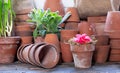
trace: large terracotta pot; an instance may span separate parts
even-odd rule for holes
[[[109,32],[105,33],[109,36],[110,39],[120,39],[120,31],[111,31],[113,32]]]
[[[112,49],[113,48],[120,48],[120,39],[111,39],[110,44]]]
[[[71,12],[71,16],[68,18],[67,22],[71,21],[70,22],[72,21],[75,22],[80,22],[80,21],[77,9],[76,7],[69,7],[66,9],[66,13],[69,12]]]
[[[108,58],[109,50],[110,50],[110,46],[109,45],[106,45],[102,46],[95,46],[94,57],[95,58],[93,58],[95,63],[105,63]]]
[[[61,47],[62,58],[63,62],[68,63],[72,62],[73,61],[72,52],[70,50],[70,44],[62,42],[60,43]]]
[[[5,37],[2,38],[1,36],[0,41],[0,63],[10,63],[14,62],[14,60],[16,56],[18,45],[20,42],[20,37],[9,37],[3,38]]]
[[[113,32],[120,31],[120,11],[109,11],[107,15],[106,22],[104,30],[106,32]]]
[[[91,66],[92,61],[93,51],[95,50],[95,46],[92,44],[86,44],[84,45],[70,45],[72,53],[74,59],[74,63],[76,68],[90,68]]]
[[[52,0],[52,3],[51,0],[45,0],[44,8],[45,10],[49,8],[52,10],[50,11],[56,12],[54,11],[59,11],[59,14],[62,16],[64,16],[65,12],[64,11],[64,7],[62,3],[62,0]]]
[[[120,54],[110,54],[109,61],[114,62],[120,62]]]
[[[67,22],[65,25],[65,29],[70,30],[78,30],[78,23],[76,22]]]
[[[91,24],[85,21],[82,22],[78,24],[78,29],[80,34],[84,34],[85,33],[90,36],[94,34],[95,33],[95,29],[93,28]]]
[[[44,41],[45,42],[56,46],[58,51],[60,52],[60,42],[59,42],[57,34],[46,34]]]
[[[119,54],[120,56],[120,48],[111,48],[110,54]]]

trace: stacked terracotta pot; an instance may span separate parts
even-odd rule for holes
[[[17,56],[19,60],[20,61],[26,63],[33,64],[31,65],[39,66],[45,68],[52,68],[56,66],[59,60],[60,53],[59,55],[59,53],[57,49],[56,51],[56,47],[52,45],[42,42],[41,43],[33,44],[24,45],[20,46],[17,52]]]
[[[108,12],[105,26],[105,29],[104,29],[107,34],[109,35],[110,39],[111,50],[110,53],[109,61],[113,61],[120,62],[120,44],[119,46],[120,40],[120,11],[111,11],[109,12]]]
[[[24,45],[22,44],[27,44],[32,43],[32,38],[33,40],[32,33],[32,27],[31,29],[32,25],[29,25],[31,24],[26,21],[29,19],[28,14],[32,9],[33,8],[32,4],[30,0],[16,0],[18,1],[14,0],[14,1],[13,6],[14,4],[14,10],[16,14],[16,17],[14,21],[16,22],[14,22],[15,24],[15,35],[20,36],[21,36],[21,44]]]
[[[97,40],[97,42],[95,48],[93,59],[94,62],[97,63],[105,63],[107,61],[109,53],[110,46],[109,45],[109,36],[105,34],[104,29],[106,18],[106,16],[101,16],[97,17],[88,17],[88,22],[91,23],[92,27],[93,25],[94,31],[95,36]]]

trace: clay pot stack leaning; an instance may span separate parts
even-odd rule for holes
[[[78,31],[76,30],[71,30],[63,29],[65,30],[61,30],[60,33],[60,42],[61,48],[62,58],[63,62],[68,63],[72,62],[73,60],[72,54],[70,50],[70,44],[68,42],[69,39],[75,37],[76,34],[78,34]]]
[[[110,61],[120,62],[120,57],[117,56],[120,56],[120,51],[119,53],[120,49],[119,43],[120,39],[120,11],[109,11],[107,15],[107,17],[104,31],[108,34],[110,38],[110,42],[111,48],[109,60]]]
[[[17,52],[17,56],[19,60],[20,61],[26,63],[33,64],[31,65],[39,66],[45,68],[52,68],[56,66],[59,60],[59,57],[60,55],[58,50],[56,50],[56,47],[52,45],[46,43],[40,42],[42,43],[32,44],[24,45],[20,46]]]
[[[71,14],[71,16],[66,20],[65,29],[74,30],[78,30],[78,24],[80,21],[78,13],[77,8],[73,7],[67,7],[65,11],[65,13],[70,12]]]

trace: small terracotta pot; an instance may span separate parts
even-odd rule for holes
[[[85,33],[90,36],[94,34],[95,33],[94,29],[95,30],[92,26],[92,25],[85,21],[82,22],[78,24],[78,29],[80,34],[84,34]]]
[[[38,48],[40,46],[45,45],[45,43],[36,43],[38,44],[34,44],[34,45],[29,51],[29,52],[28,56],[30,61],[28,62],[31,63],[33,65],[37,65],[36,61],[35,60],[35,52]]]
[[[101,35],[97,36],[96,34],[95,39],[96,37],[97,41],[96,45],[108,45],[109,43],[109,36],[105,35]]]
[[[71,21],[76,22],[78,22],[79,24],[80,21],[77,9],[76,7],[69,7],[66,9],[66,13],[69,12],[71,12],[71,16],[68,18],[67,22]]]
[[[62,58],[63,62],[69,63],[73,61],[72,52],[70,50],[70,44],[68,44],[61,42],[60,45],[61,43],[61,48]]]
[[[110,46],[109,45],[105,45],[103,46],[95,46],[94,56],[93,59],[95,63],[105,63],[108,57],[109,52],[110,48]]]
[[[112,49],[113,48],[120,48],[120,39],[111,39],[110,44]]]
[[[46,34],[44,41],[45,42],[53,45],[56,46],[58,51],[60,52],[60,42],[59,42],[57,34],[51,34],[53,33],[49,34]]]
[[[33,42],[33,37],[31,36],[22,36],[21,39],[21,45],[30,44],[34,43]]]
[[[109,60],[109,61],[116,62],[120,62],[120,54],[111,54]]]
[[[110,54],[120,54],[120,48],[111,48]]]
[[[97,16],[95,17],[88,17],[87,19],[89,23],[105,23],[106,21],[106,16]]]
[[[2,37],[0,39],[0,63],[6,64],[7,63],[13,63],[16,56],[18,45],[20,42],[20,37],[4,37],[6,38]]]
[[[33,32],[31,31],[15,31],[15,35],[18,36],[32,36],[33,34]]]
[[[45,10],[49,8],[52,10],[50,11],[56,12],[54,11],[59,11],[59,14],[62,16],[64,16],[65,13],[63,3],[62,5],[62,0],[52,0],[52,3],[51,0],[45,0],[44,7]]]
[[[119,31],[120,29],[120,24],[119,26],[120,22],[120,12],[118,11],[109,11],[107,15],[105,27],[104,31],[107,32]]]
[[[52,45],[48,44],[47,45],[43,45],[37,48],[39,49],[36,49],[35,54],[35,59],[37,63],[38,67],[40,64],[41,67],[46,68],[52,68],[56,66],[59,61],[59,58],[60,54],[58,50],[56,50],[56,47]]]
[[[65,25],[65,29],[70,30],[78,30],[78,23],[74,22],[67,22]]]
[[[80,46],[76,45],[70,45],[73,56],[76,69],[77,68],[90,68],[91,66],[92,61],[93,51],[95,50],[95,46],[92,44],[88,44],[86,45],[78,45]]]
[[[17,13],[15,20],[16,21],[28,21],[26,20],[30,19],[28,15],[29,14],[22,14],[18,15]]]
[[[34,43],[40,43],[44,41],[44,38],[39,36],[35,38],[34,39]]]

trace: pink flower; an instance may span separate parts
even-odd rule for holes
[[[88,34],[84,34],[80,35],[82,34],[77,34],[75,38],[74,37],[74,42],[76,42],[80,44],[86,44],[91,42],[93,40],[88,36],[86,35]]]

